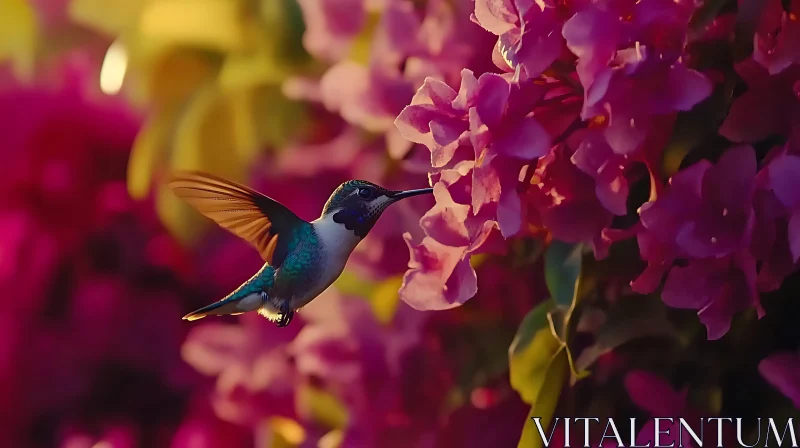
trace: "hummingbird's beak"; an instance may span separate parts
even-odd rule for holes
[[[419,189],[400,191],[394,191],[387,194],[388,197],[394,201],[397,201],[406,198],[418,195],[425,194],[429,194],[433,192],[433,188],[422,188],[424,189]]]

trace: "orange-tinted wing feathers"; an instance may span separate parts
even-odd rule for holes
[[[212,175],[192,172],[176,173],[168,184],[176,195],[186,201],[201,213],[211,219],[224,228],[251,243],[259,252],[265,261],[274,265],[280,265],[285,257],[285,243],[281,244],[280,235],[289,237],[297,227],[307,223],[280,203],[250,188]],[[274,260],[276,249],[279,253],[281,260]]]

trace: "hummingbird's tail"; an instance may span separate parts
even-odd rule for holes
[[[267,297],[264,291],[270,290],[274,282],[275,269],[271,265],[266,265],[259,272],[230,294],[221,300],[194,311],[184,316],[184,320],[194,321],[210,315],[236,315],[251,311],[256,311],[264,304]]]
[[[260,293],[254,293],[244,297],[235,297],[227,298],[204,307],[190,313],[183,317],[184,320],[194,321],[210,315],[238,315],[250,311],[254,311],[259,309],[263,303],[263,299]]]

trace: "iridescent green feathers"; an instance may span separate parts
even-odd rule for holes
[[[280,266],[290,251],[299,230],[310,225],[280,203],[250,188],[212,175],[192,172],[184,172],[175,174],[169,184],[174,193],[207,217],[214,220],[217,224],[252,244],[259,252],[265,261],[274,266]]]

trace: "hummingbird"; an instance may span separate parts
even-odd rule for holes
[[[236,315],[254,311],[281,327],[289,325],[295,313],[329,287],[341,274],[350,255],[358,244],[369,232],[387,207],[400,200],[414,196],[432,193],[432,188],[396,191],[362,180],[349,180],[337,187],[326,202],[319,218],[310,222],[303,220],[282,204],[248,187],[209,174],[197,172],[180,172],[174,174],[168,184],[174,194],[225,229],[245,240],[257,249],[264,261],[263,267],[239,287],[221,300],[187,314],[183,319],[191,321],[212,315]]]

